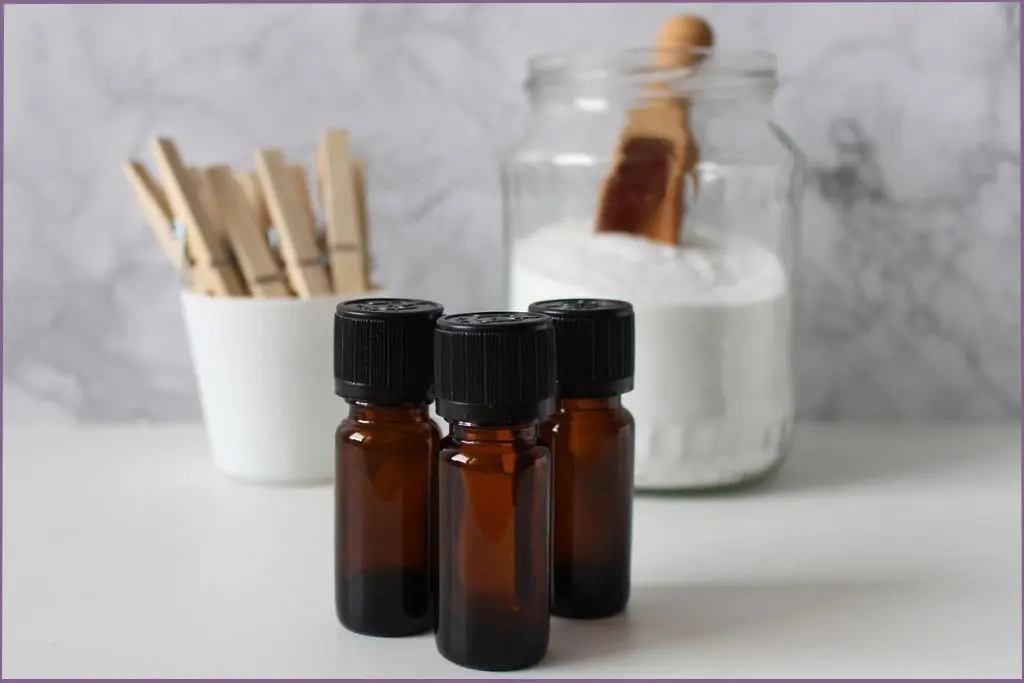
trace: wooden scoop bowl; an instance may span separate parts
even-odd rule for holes
[[[634,233],[665,244],[678,244],[685,213],[685,178],[693,175],[699,159],[699,148],[690,128],[689,102],[684,98],[653,98],[644,106],[630,111],[609,172],[604,181],[595,229],[599,232],[613,231]],[[710,48],[713,42],[713,31],[704,20],[692,15],[678,15],[666,21],[659,32],[655,52],[655,68],[670,68],[694,66],[704,58],[699,48]],[[667,85],[661,84],[654,87],[667,89]]]

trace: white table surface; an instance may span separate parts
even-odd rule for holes
[[[628,615],[599,622],[553,621],[550,654],[543,664],[515,676],[859,676],[1021,676],[1021,554],[1020,427],[1012,425],[975,427],[802,426],[794,454],[774,483],[744,496],[636,500],[633,595]],[[3,676],[109,677],[360,677],[451,677],[480,675],[442,661],[429,635],[399,641],[361,637],[342,630],[333,616],[331,488],[263,488],[231,482],[212,469],[202,431],[198,427],[57,429],[10,428],[3,435]]]

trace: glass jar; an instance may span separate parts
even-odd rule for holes
[[[558,298],[606,298],[630,301],[636,312],[636,388],[623,399],[636,419],[636,486],[637,490],[692,491],[726,488],[757,482],[778,469],[792,445],[794,402],[791,338],[793,268],[796,257],[799,201],[803,161],[793,142],[769,119],[776,82],[774,58],[763,53],[729,54],[705,50],[697,67],[657,68],[654,50],[640,50],[608,55],[543,55],[530,60],[527,88],[533,107],[526,128],[503,162],[506,302],[512,310],[525,310],[534,301]],[[700,159],[682,190],[686,208],[679,225],[679,245],[662,243],[628,232],[596,232],[594,227],[602,192],[631,110],[667,97],[686,104]]]

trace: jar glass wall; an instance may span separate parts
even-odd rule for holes
[[[797,250],[798,197],[803,165],[799,151],[769,117],[776,81],[771,55],[702,53],[698,67],[656,68],[654,51],[642,50],[609,55],[545,55],[530,61],[527,88],[533,106],[525,130],[503,163],[506,254],[506,301],[513,310],[524,310],[534,301],[556,298],[610,298],[631,301],[636,311],[636,389],[623,400],[636,417],[636,488],[643,490],[700,490],[736,486],[761,479],[779,466],[791,446],[794,403],[791,338],[793,269]],[[680,221],[678,245],[655,242],[622,226],[611,232],[595,232],[595,220],[630,112],[659,100],[685,101],[700,159],[684,186],[685,210]]]

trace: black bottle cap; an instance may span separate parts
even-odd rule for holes
[[[446,316],[438,321],[435,336],[435,364],[436,411],[446,420],[494,424],[506,424],[541,419],[553,413],[555,392],[555,335],[551,319],[544,315],[522,312],[481,312]]]
[[[433,335],[436,321],[443,313],[442,305],[422,300],[385,298],[364,298],[341,303],[337,306],[334,325],[334,363],[335,393],[344,399],[393,404],[430,401],[433,393]]]
[[[632,391],[634,384],[634,313],[632,305],[623,301],[595,299],[564,299],[536,302],[530,305],[528,310],[552,317],[556,335],[558,396],[570,398],[591,398],[611,396]]]

